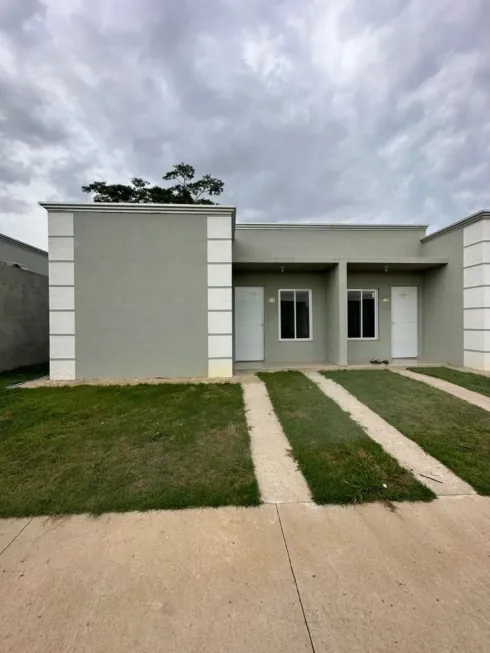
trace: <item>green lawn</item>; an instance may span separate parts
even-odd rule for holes
[[[490,495],[490,414],[479,408],[444,392],[387,370],[365,371],[345,371],[323,372],[324,376],[337,382],[406,436],[416,442],[431,455],[438,459],[476,489],[481,494]]]
[[[411,371],[447,381],[483,395],[490,396],[490,378],[476,373],[465,372],[444,367],[415,367],[411,368],[406,368]]]
[[[193,506],[254,505],[260,501],[250,453],[249,436],[245,420],[241,386],[234,384],[163,384],[107,387],[88,386],[28,389],[0,389],[0,517],[52,514],[181,508]],[[0,383],[19,382],[19,374],[0,375]]]
[[[274,408],[292,448],[292,452],[311,490],[314,500],[318,503],[348,503],[379,500],[393,501],[397,500],[431,500],[435,495],[403,468],[375,442],[334,402],[325,396],[317,386],[300,372],[278,372],[274,373],[262,373],[258,375],[265,383]]]

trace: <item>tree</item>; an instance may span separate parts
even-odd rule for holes
[[[132,178],[130,185],[118,184],[108,184],[103,181],[96,181],[81,188],[84,193],[93,193],[94,202],[137,203],[164,203],[187,204],[205,204],[212,205],[216,203],[204,195],[219,196],[224,188],[224,182],[207,174],[194,182],[195,172],[194,166],[182,163],[176,165],[163,176],[163,180],[177,182],[172,186],[164,187],[153,185],[140,178]]]

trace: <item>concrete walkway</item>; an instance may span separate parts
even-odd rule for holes
[[[417,373],[408,370],[389,368],[393,372],[403,376],[426,384],[433,387],[444,391],[456,397],[464,400],[489,412],[490,412],[490,398],[447,381],[426,375]]]
[[[370,437],[377,442],[404,467],[410,470],[417,479],[431,489],[437,496],[456,495],[470,495],[475,494],[475,490],[437,460],[428,454],[414,442],[405,436],[357,399],[340,385],[316,372],[306,373],[306,376],[316,383],[325,394],[333,400],[357,422],[358,422]]]
[[[266,503],[308,502],[312,500],[308,486],[296,463],[290,453],[290,445],[276,416],[264,383],[257,377],[252,377],[249,381],[242,383],[247,422],[250,430],[252,456],[262,499]]]
[[[2,653],[68,653],[216,653],[312,653],[403,653],[445,651],[485,652],[490,650],[490,498],[474,497],[440,499],[431,503],[397,504],[395,512],[379,504],[346,507],[291,504],[246,509],[232,508],[104,515],[99,518],[76,516],[62,519],[0,520],[0,605],[0,640]]]

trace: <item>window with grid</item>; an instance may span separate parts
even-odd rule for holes
[[[311,290],[288,290],[279,290],[279,336],[280,340],[311,340],[312,336],[312,330],[311,326],[312,314]]]
[[[350,289],[348,292],[348,339],[371,340],[377,339],[378,317],[378,311],[377,290],[373,289]]]

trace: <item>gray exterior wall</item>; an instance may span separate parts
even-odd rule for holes
[[[404,230],[396,229],[318,229],[304,228],[244,229],[237,225],[233,250],[233,263],[271,263],[335,261],[344,258],[351,260],[372,258],[382,260],[392,257],[413,257],[421,255],[421,239],[425,234],[425,228]]]
[[[47,362],[49,358],[49,344],[48,277],[43,275],[4,265],[0,265],[0,371],[11,370],[20,367]]]
[[[386,359],[391,360],[391,286],[418,286],[418,338],[419,356],[423,350],[423,326],[424,317],[423,310],[424,306],[423,301],[424,292],[422,275],[418,273],[394,273],[347,273],[347,285],[349,289],[378,289],[378,339],[361,341],[349,340],[347,346],[348,351],[347,356],[349,364],[367,364],[371,358]],[[388,298],[389,302],[383,302],[382,298]]]
[[[30,271],[45,275],[48,275],[48,253],[41,250],[6,236],[0,234],[0,262],[17,263],[25,267]]]
[[[313,362],[327,362],[327,344],[331,327],[327,322],[325,273],[287,273],[247,272],[234,272],[233,277],[233,286],[264,286],[264,299],[265,303],[264,312],[264,340],[265,362],[269,363],[284,362],[288,363]],[[312,289],[313,340],[305,342],[298,341],[294,342],[280,341],[279,336],[278,309],[278,289]],[[274,299],[273,303],[268,300]]]
[[[208,376],[207,226],[206,219],[198,215],[173,215],[145,213],[98,213],[88,211],[74,213],[75,263],[75,350],[77,378],[125,378]]]
[[[463,365],[464,361],[463,262],[463,229],[457,229],[426,242],[422,244],[424,256],[444,256],[449,257],[449,262],[445,266],[427,270],[424,274],[424,295],[423,308],[425,317],[423,327],[423,359],[428,362],[451,364],[456,366]]]

